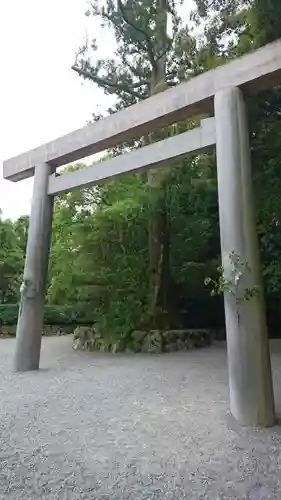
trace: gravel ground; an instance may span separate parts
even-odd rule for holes
[[[10,368],[14,347],[14,340],[0,340],[0,498],[7,500],[91,500],[172,500],[226,499],[261,500],[268,499],[281,500],[281,428],[277,426],[269,430],[241,429],[229,415],[226,360],[225,348],[219,346],[191,352],[156,356],[134,356],[95,354],[72,351],[70,337],[44,338],[41,371],[12,375]],[[281,412],[281,342],[274,341],[272,348],[277,409]]]

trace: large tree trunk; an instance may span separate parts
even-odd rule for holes
[[[168,323],[170,270],[169,259],[169,247],[170,243],[168,210],[166,204],[166,190],[164,181],[166,173],[166,169],[153,169],[148,172],[149,197],[150,203],[149,236],[150,287],[150,320],[154,327],[163,327],[163,321]],[[151,95],[165,89],[166,61],[166,55],[162,55],[164,56],[158,60],[152,76],[151,89]],[[158,18],[159,48],[163,50],[163,41],[166,40],[167,24],[167,4],[166,0],[157,0]],[[156,141],[162,138],[166,134],[160,131],[151,136],[151,141]]]

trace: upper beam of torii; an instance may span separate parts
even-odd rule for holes
[[[281,83],[281,39],[252,53],[199,75],[182,84],[151,97],[104,119],[86,126],[20,155],[5,161],[3,167],[3,177],[15,182],[34,175],[34,166],[43,163],[58,167],[112,147],[129,140],[146,134],[158,128],[201,113],[213,111],[213,97],[219,90],[231,86],[237,86],[248,92],[254,93]],[[97,164],[96,169],[101,168],[101,164]]]
[[[273,425],[275,421],[273,389],[262,282],[253,198],[251,171],[251,160],[246,108],[243,93],[254,93],[281,84],[281,39],[256,51],[200,75],[171,89],[167,90],[95,123],[91,124],[30,151],[4,162],[4,178],[15,181],[34,176],[34,185],[21,299],[17,330],[16,350],[14,367],[16,371],[39,369],[41,332],[43,321],[45,288],[52,223],[53,201],[54,195],[80,187],[98,184],[118,175],[161,166],[188,153],[204,151],[215,146],[216,150],[221,246],[224,273],[232,278],[234,270],[230,256],[237,255],[241,261],[248,264],[241,281],[243,291],[254,288],[259,291],[247,302],[240,302],[229,291],[225,291],[225,310],[230,397],[230,409],[237,420],[244,425]],[[158,128],[193,116],[214,115],[202,121],[200,127],[77,171],[56,176],[55,171],[58,167],[147,134]]]

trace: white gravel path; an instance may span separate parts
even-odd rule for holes
[[[265,430],[241,429],[229,415],[226,358],[224,347],[214,347],[191,352],[152,356],[146,355],[133,356],[97,354],[72,351],[70,337],[44,338],[41,371],[14,375],[10,370],[15,340],[0,340],[0,499],[11,500],[146,500],[203,500],[254,500],[281,499],[281,427]],[[272,348],[277,408],[281,414],[281,341],[274,341]]]

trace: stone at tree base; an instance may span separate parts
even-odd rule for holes
[[[176,341],[175,343],[170,343],[165,346],[165,352],[175,352],[179,349],[178,348]]]
[[[116,353],[123,352],[124,350],[124,339],[121,339],[113,343],[111,347],[111,352],[114,354],[118,354]]]
[[[186,338],[185,341],[185,345],[188,351],[189,350],[195,348],[195,344],[193,339],[191,338],[193,337],[188,337],[190,338]]]
[[[85,326],[78,326],[80,327],[76,327],[73,333],[73,346],[71,346],[75,349],[84,349],[93,350],[95,349],[94,344],[98,342],[98,336],[94,334],[93,327]]]
[[[90,327],[77,327],[74,333],[73,348],[78,349],[84,349],[100,351],[108,351],[114,354],[120,352],[125,352],[129,354],[144,353],[158,354],[165,352],[185,351],[210,345],[212,337],[211,330],[193,330],[189,329],[157,330],[137,330],[127,337],[121,339],[115,343],[109,344],[101,335],[97,333]]]
[[[163,337],[165,351],[170,352],[177,350],[187,350],[207,346],[211,344],[211,338],[212,338],[210,330],[199,330],[183,329],[178,330],[169,330],[162,333]]]
[[[148,332],[146,331],[141,330],[137,330],[132,333],[132,339],[137,341],[138,342],[142,342],[146,336]]]
[[[160,331],[156,330],[151,330],[146,336],[142,344],[142,352],[153,353],[159,353],[163,352],[162,343],[162,336]]]
[[[186,349],[186,345],[185,345],[184,341],[183,341],[179,338],[176,343],[177,346],[177,350],[180,351],[184,351]]]
[[[130,345],[133,351],[134,352],[136,353],[141,352],[142,346],[141,342],[133,341]]]

